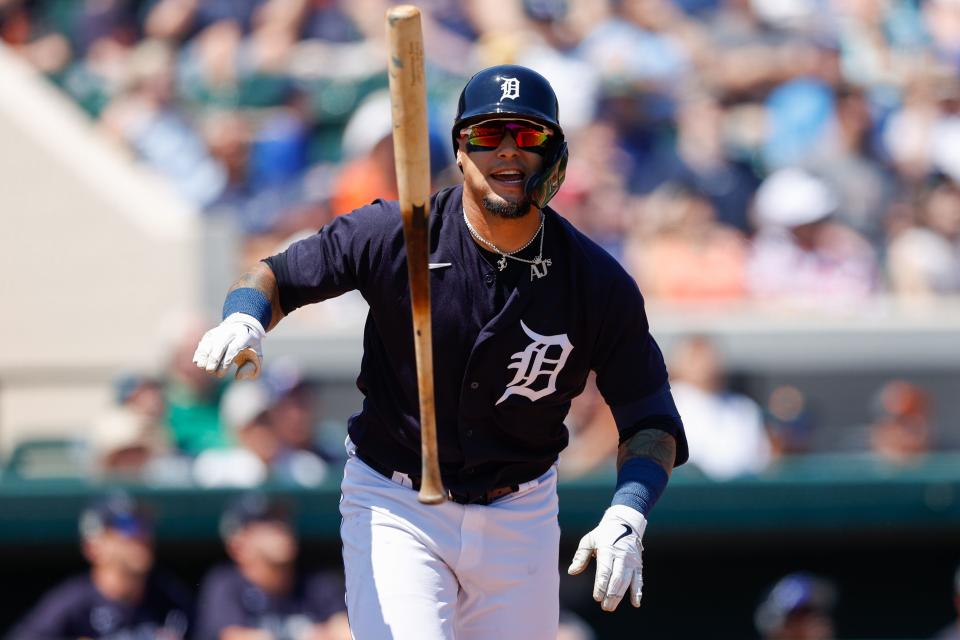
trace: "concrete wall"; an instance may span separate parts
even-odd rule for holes
[[[170,310],[195,308],[198,296],[199,225],[197,212],[178,200],[164,183],[140,167],[124,152],[97,136],[89,119],[68,99],[0,45],[0,277],[0,450],[8,451],[11,444],[25,434],[56,433],[86,425],[109,398],[109,381],[117,371],[148,366],[157,362],[161,327]]]

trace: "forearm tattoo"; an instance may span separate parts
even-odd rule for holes
[[[673,436],[659,429],[645,429],[638,432],[619,446],[617,464],[618,471],[628,460],[635,458],[649,458],[664,468],[668,475],[672,472],[676,453],[676,442]]]
[[[284,316],[279,299],[279,291],[274,273],[266,263],[259,262],[241,276],[230,288],[227,292],[242,288],[253,288],[259,290],[270,300],[272,316],[268,330],[274,327]]]

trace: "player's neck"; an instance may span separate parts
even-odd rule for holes
[[[487,211],[480,205],[464,201],[464,211],[474,229],[478,233],[486,240],[505,252],[510,253],[527,244],[538,231],[540,226],[540,218],[539,211],[535,206],[531,205],[527,213],[523,217],[507,218]],[[482,246],[474,237],[475,242]]]

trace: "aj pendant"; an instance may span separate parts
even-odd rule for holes
[[[504,271],[507,267],[507,261],[506,256],[502,256],[500,260],[499,260],[497,264],[498,264],[499,271]]]
[[[550,259],[541,260],[538,258],[535,262],[531,264],[531,280],[532,282],[536,276],[537,279],[545,277],[548,273],[548,267],[553,265]]]

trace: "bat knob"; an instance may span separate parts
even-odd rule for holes
[[[235,376],[236,380],[251,380],[255,379],[259,376],[261,367],[260,359],[255,350],[249,347],[239,352],[233,361],[237,368]]]

